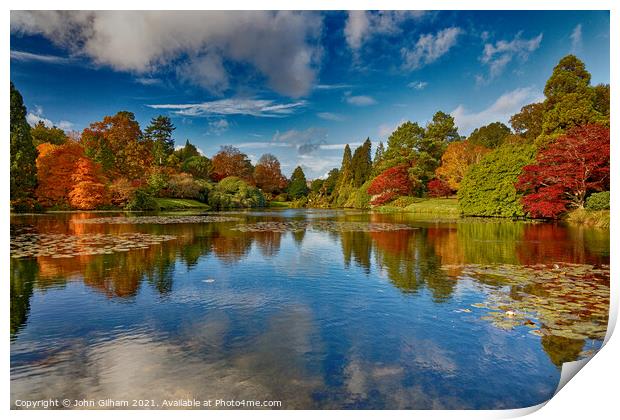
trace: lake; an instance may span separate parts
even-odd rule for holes
[[[11,401],[56,398],[76,400],[147,400],[160,407],[163,399],[281,400],[281,408],[444,409],[521,408],[549,400],[557,387],[562,363],[590,356],[600,347],[606,330],[609,302],[609,231],[556,224],[483,219],[439,220],[416,218],[412,215],[335,210],[289,209],[190,214],[66,213],[11,216]]]

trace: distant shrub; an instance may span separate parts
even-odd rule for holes
[[[143,189],[136,189],[133,194],[131,198],[125,207],[126,210],[134,211],[141,210],[157,210],[158,208],[157,202],[151,194]]]
[[[208,195],[208,204],[214,209],[244,208],[265,207],[265,197],[261,191],[257,188],[249,185],[244,181],[236,177],[228,177],[223,179],[211,189]]]
[[[589,196],[586,201],[586,209],[596,211],[601,210],[610,210],[610,191],[603,191],[605,192],[594,193]]]
[[[421,199],[416,197],[408,196],[402,196],[395,199],[392,203],[391,201],[390,205],[401,208],[404,208],[408,206],[417,202],[421,201]]]
[[[446,182],[438,178],[436,178],[429,181],[427,185],[428,195],[435,198],[444,197],[448,197],[452,195],[454,191],[450,187]]]
[[[516,190],[515,183],[522,171],[523,167],[533,162],[536,155],[536,147],[528,144],[513,144],[509,143],[503,145],[484,156],[481,161],[470,168],[461,183],[458,193],[459,204],[462,214],[469,216],[522,217],[525,213],[521,203],[522,194]]]
[[[345,208],[368,209],[370,208],[370,203],[371,197],[367,191],[372,181],[368,181],[358,188],[352,191],[344,205]]]

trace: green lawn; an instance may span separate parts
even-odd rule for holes
[[[460,213],[458,205],[458,200],[455,198],[409,198],[405,206],[398,206],[390,204],[378,207],[376,210],[383,212],[397,212],[446,216],[459,217]]]
[[[287,208],[290,207],[290,202],[275,201],[271,201],[270,203],[269,201],[269,207]]]
[[[208,209],[209,207],[207,204],[191,199],[160,198],[155,198],[160,210],[176,210],[199,209]]]

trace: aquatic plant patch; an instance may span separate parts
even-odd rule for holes
[[[283,222],[272,221],[268,222],[260,222],[249,224],[236,226],[233,230],[244,232],[285,232],[290,231],[295,232],[304,231],[308,229],[319,231],[346,232],[380,232],[406,230],[414,230],[415,228],[402,224],[363,222],[316,221],[289,221]]]
[[[150,216],[128,217],[124,217],[110,217],[94,218],[73,220],[72,223],[85,224],[172,224],[203,223],[212,223],[238,221],[241,219],[235,217],[221,216]]]
[[[11,238],[10,252],[12,258],[42,257],[61,258],[70,258],[78,256],[106,254],[112,254],[118,252],[125,252],[135,249],[146,249],[153,245],[160,244],[177,238],[171,235],[157,235],[141,233],[127,233],[115,235],[109,234],[88,234],[78,235],[25,233]]]
[[[596,266],[585,264],[563,264],[525,266],[509,265],[466,265],[462,267],[462,276],[473,278],[480,282],[490,286],[487,301],[470,305],[481,311],[481,319],[490,321],[499,328],[509,330],[522,325],[531,328],[530,333],[537,336],[554,336],[577,340],[587,339],[602,340],[607,330],[610,296],[609,285],[610,273],[608,265]]]

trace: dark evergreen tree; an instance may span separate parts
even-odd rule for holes
[[[306,178],[302,168],[298,165],[293,172],[291,178],[288,188],[288,194],[291,199],[295,200],[305,196],[307,196],[309,190],[307,184]]]
[[[363,183],[367,181],[372,169],[371,152],[371,142],[368,137],[365,142],[359,147],[356,150],[352,157],[351,164],[352,179],[354,187],[359,188]]]
[[[19,209],[23,207],[29,207],[28,199],[32,198],[37,182],[36,161],[37,155],[37,151],[33,143],[30,131],[30,127],[26,119],[26,108],[23,103],[23,98],[11,81],[10,88],[10,196],[11,202],[15,209]]]
[[[165,165],[169,157],[174,151],[174,139],[172,138],[172,134],[175,128],[169,117],[160,115],[152,119],[149,125],[144,132],[144,136],[148,139],[152,141],[152,152],[155,165]]]

